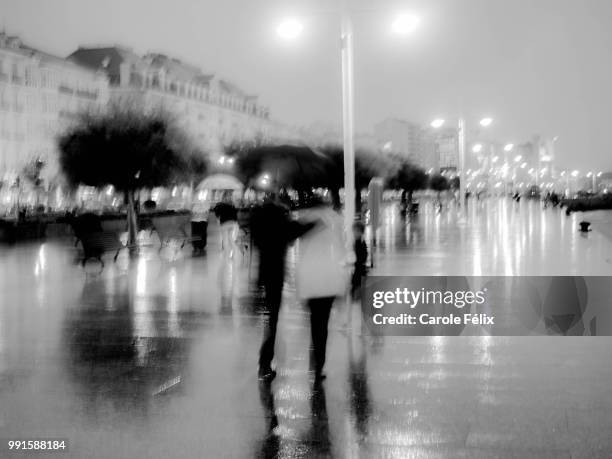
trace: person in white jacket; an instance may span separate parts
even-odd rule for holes
[[[320,380],[324,378],[323,369],[325,362],[329,319],[332,306],[335,298],[344,296],[347,291],[349,272],[346,262],[347,254],[343,230],[343,222],[341,216],[318,198],[314,198],[307,207],[298,212],[298,220],[303,223],[312,222],[317,222],[315,227],[298,240],[296,266],[296,290],[299,299],[305,301],[311,313],[311,331],[313,350],[312,356],[316,379]]]

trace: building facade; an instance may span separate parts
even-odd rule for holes
[[[439,133],[435,132],[428,128],[424,128],[417,124],[398,119],[387,119],[374,126],[374,136],[379,146],[383,151],[399,155],[408,159],[415,164],[425,169],[433,169],[438,170],[440,167],[440,147],[445,151],[446,145],[438,143]]]
[[[106,106],[109,94],[107,78],[103,74],[93,71],[61,58],[27,46],[18,37],[0,33],[0,180],[6,184],[12,184],[26,165],[32,161],[40,159],[45,163],[41,176],[47,184],[56,178],[59,171],[57,137],[81,111],[99,109]]]
[[[91,70],[104,72],[109,78],[111,103],[134,104],[148,109],[161,107],[176,115],[178,121],[204,151],[214,154],[221,154],[224,146],[236,141],[249,140],[258,138],[268,140],[290,140],[298,136],[297,132],[271,119],[269,109],[258,102],[257,96],[249,94],[229,81],[212,74],[207,74],[195,66],[162,54],[151,53],[140,56],[125,47],[105,47],[101,48],[80,48],[67,58]]]

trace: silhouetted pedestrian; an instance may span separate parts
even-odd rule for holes
[[[364,239],[365,225],[361,222],[355,222],[353,225],[353,232],[354,240],[353,247],[355,258],[351,280],[351,294],[354,301],[358,300],[360,296],[363,277],[366,276],[368,269],[367,265],[368,253],[368,248]]]
[[[305,232],[312,228],[316,223],[301,224],[290,219],[288,209],[276,201],[268,200],[262,206],[254,209],[251,221],[251,230],[254,243],[259,252],[259,283],[264,289],[266,306],[269,312],[269,318],[265,330],[259,357],[259,379],[272,379],[276,374],[272,367],[278,318],[282,301],[282,293],[285,275],[285,262],[287,249],[290,243]]]

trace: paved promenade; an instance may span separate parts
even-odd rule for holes
[[[252,288],[248,260],[236,255],[231,260],[221,256],[213,224],[208,255],[193,258],[188,251],[148,249],[135,261],[122,254],[115,265],[110,259],[101,275],[94,263],[83,270],[73,262],[75,252],[68,240],[0,247],[0,438],[68,437],[71,449],[63,457],[79,458],[312,457],[555,458],[612,457],[612,338],[553,338],[451,337],[363,339],[355,329],[345,330],[346,312],[340,304],[332,313],[326,381],[315,386],[308,370],[309,325],[307,312],[294,301],[291,282],[286,287],[277,346],[279,376],[269,385],[259,383],[256,376],[257,352],[266,315]],[[404,228],[392,209],[386,212],[377,249],[375,273],[404,275],[481,274],[517,275],[612,274],[612,241],[603,233],[608,214],[591,215],[595,230],[587,235],[577,233],[577,224],[585,215],[571,216],[527,202],[520,205],[494,200],[471,206],[469,217],[458,224],[453,209],[437,214],[425,205],[419,217]],[[25,457],[0,450],[0,457]]]

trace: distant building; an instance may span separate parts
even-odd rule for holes
[[[383,151],[400,155],[408,159],[414,163],[426,169],[433,168],[437,170],[440,166],[439,151],[439,146],[437,143],[437,134],[429,129],[407,121],[398,119],[388,119],[374,126],[374,137],[379,146]]]
[[[56,137],[74,118],[78,112],[99,109],[105,106],[108,100],[108,82],[105,75],[61,58],[27,46],[18,37],[0,33],[0,179],[6,182],[13,182],[26,164],[35,159],[42,159],[46,164],[41,174],[47,183],[55,178],[59,171]]]
[[[437,158],[439,167],[442,170],[452,170],[457,171],[459,166],[458,153],[458,138],[456,129],[448,128],[444,128],[436,131],[435,134],[435,154]]]
[[[297,137],[295,130],[270,119],[269,109],[258,102],[257,96],[248,93],[227,80],[215,75],[205,73],[196,66],[162,54],[150,53],[141,57],[123,46],[93,48],[80,48],[67,58],[94,71],[101,71],[107,74],[110,82],[110,99],[114,102],[141,104],[144,108],[164,107],[178,116],[179,121],[186,130],[205,151],[221,152],[222,146],[236,141],[258,138],[281,140]]]

